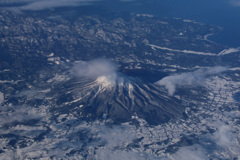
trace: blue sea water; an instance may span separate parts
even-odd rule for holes
[[[211,24],[224,28],[219,34],[208,37],[211,40],[229,47],[240,47],[240,6],[234,6],[231,0],[144,0],[121,2],[113,0],[109,0],[104,2],[104,7],[129,12],[148,14],[151,14],[162,17],[175,17],[179,18],[190,19],[205,23]]]

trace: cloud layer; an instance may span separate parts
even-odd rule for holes
[[[86,62],[82,62],[75,64],[72,70],[72,75],[77,76],[75,77],[93,78],[97,78],[101,76],[106,76],[110,75],[114,73],[116,73],[117,69],[118,69],[117,65],[109,60],[105,59],[97,59],[90,61]]]
[[[174,158],[172,159],[179,160],[206,160],[210,159],[206,156],[206,152],[201,146],[197,145],[192,145],[194,146],[188,146],[180,148],[172,157]]]
[[[240,6],[240,0],[232,0],[230,1],[233,6]]]
[[[202,68],[197,70],[193,72],[189,72],[176,75],[169,76],[162,79],[154,83],[161,86],[164,86],[168,91],[169,95],[173,96],[175,92],[177,87],[190,86],[196,86],[203,85],[207,77],[212,75],[220,73],[227,70],[227,69],[228,68],[224,67],[216,66],[218,67],[206,68]]]
[[[14,4],[25,3],[24,5],[16,7],[11,7],[11,9],[18,12],[23,11],[38,11],[42,10],[55,8],[62,7],[72,7],[88,5],[92,5],[97,2],[104,2],[104,0],[19,0],[6,0],[2,2],[0,2],[0,4]],[[132,2],[136,0],[134,0],[118,0],[121,2]]]
[[[217,130],[217,132],[215,132],[214,137],[215,138],[218,145],[229,148],[233,144],[233,140],[234,136],[232,132],[232,129],[230,125],[221,125]]]
[[[38,1],[35,1],[24,6],[18,8],[21,10],[30,10],[34,11],[47,9],[59,7],[70,7],[75,6],[88,5],[92,3],[98,1],[96,0],[42,0]]]

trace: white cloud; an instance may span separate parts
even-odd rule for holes
[[[96,151],[96,159],[99,160],[104,160],[108,159],[113,160],[140,160],[151,159],[151,160],[160,159],[155,157],[150,154],[142,153],[136,150],[129,149],[127,146],[132,143],[133,143],[136,138],[136,133],[134,133],[134,130],[130,129],[128,125],[126,126],[122,125],[110,127],[103,125],[105,126],[98,127],[99,132],[98,133],[100,138],[106,142],[105,146],[104,146],[100,148]]]
[[[233,135],[231,127],[228,125],[221,125],[217,130],[217,132],[215,132],[214,136],[216,140],[217,144],[223,147],[232,147],[230,146],[234,143],[233,142],[234,135]]]
[[[209,76],[220,73],[227,70],[227,68],[218,66],[219,67],[206,68],[202,68],[197,70],[193,72],[189,72],[176,75],[169,76],[162,79],[154,83],[161,86],[164,86],[168,91],[169,95],[173,96],[175,92],[177,87],[190,86],[196,86],[203,85],[205,80],[206,80],[207,76]]]
[[[46,112],[46,108],[47,107],[43,106],[40,108],[36,108],[29,106],[25,105],[19,106],[14,106],[10,105],[8,106],[1,106],[0,109],[1,110],[0,117],[0,127],[10,124],[14,122],[19,122],[30,121],[34,119],[34,120],[39,119],[39,120],[43,118],[41,117],[47,116],[45,115],[49,113]]]
[[[76,64],[74,66],[71,73],[75,76],[78,77],[95,78],[102,76],[106,76],[110,75],[114,73],[116,73],[117,69],[117,65],[110,61],[106,59],[96,59],[91,61],[85,62],[84,61]]]
[[[40,1],[34,2],[20,8],[22,10],[40,10],[53,8],[60,7],[77,6],[85,5],[89,5],[91,3],[97,1],[95,0],[42,0],[44,1]]]
[[[140,153],[136,153],[131,151],[114,151],[107,149],[104,150],[106,151],[100,151],[102,152],[97,151],[97,160],[104,160],[108,159],[113,160],[144,160],[146,159],[142,157],[138,154]]]
[[[207,160],[209,159],[206,154],[206,152],[201,146],[197,145],[192,145],[194,146],[189,146],[180,148],[172,157],[174,158],[172,159],[179,160]]]
[[[240,6],[240,0],[230,0],[230,3],[234,6]]]
[[[13,7],[10,9],[17,11],[22,11],[26,10],[33,11],[37,11],[46,9],[50,9],[60,7],[72,7],[76,6],[89,5],[94,3],[95,2],[100,1],[98,0],[38,0],[40,1],[32,0],[23,0],[25,1],[20,1],[28,4],[21,6],[17,7]],[[7,1],[7,3],[16,3],[16,1]]]
[[[122,2],[133,2],[138,0],[119,0]]]
[[[42,10],[55,8],[62,7],[70,7],[87,5],[91,5],[95,3],[96,2],[103,1],[105,0],[6,0],[4,1],[0,1],[0,4],[13,4],[22,3],[26,3],[26,4],[21,6],[15,7],[11,7],[11,10],[18,12],[26,10],[31,11],[37,11]],[[125,2],[133,2],[138,0],[120,0],[118,1]]]

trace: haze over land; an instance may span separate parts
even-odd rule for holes
[[[174,0],[74,0],[25,0],[21,1],[13,0],[0,1],[0,144],[0,159],[101,159],[184,159],[239,159],[240,142],[239,127],[240,72],[239,23],[239,1],[223,0],[202,1]]]

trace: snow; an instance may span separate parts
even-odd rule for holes
[[[17,82],[12,80],[10,81],[4,80],[0,80],[0,84],[3,83],[18,84],[17,83]]]
[[[61,82],[64,81],[69,80],[69,77],[65,76],[67,75],[62,75],[56,74],[54,77],[48,80],[47,79],[47,83],[57,82]]]
[[[155,50],[157,48],[158,49],[170,51],[175,52],[180,52],[189,54],[204,55],[212,56],[216,56],[216,54],[214,53],[198,52],[198,51],[185,50],[171,49],[172,48],[163,47],[151,44],[147,44]]]
[[[1,91],[0,93],[0,103],[1,105],[4,101],[4,95]]]
[[[218,53],[219,54],[215,53],[203,52],[188,50],[181,50],[175,49],[164,47],[159,46],[152,44],[145,44],[149,46],[154,50],[158,49],[165,50],[174,52],[178,52],[190,54],[200,55],[213,56],[221,56],[234,53],[239,52],[240,52],[240,47],[236,48],[231,48],[225,49]],[[206,39],[208,35],[207,34],[204,38]]]
[[[225,55],[233,53],[240,52],[240,47],[236,48],[232,48],[226,49],[220,52],[219,55]]]

